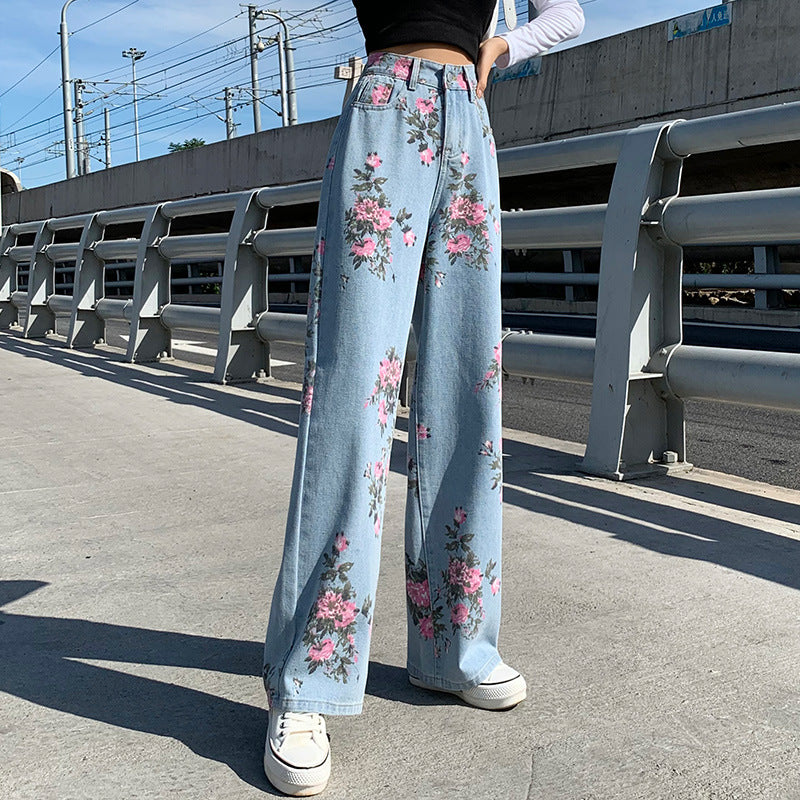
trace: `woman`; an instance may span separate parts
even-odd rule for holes
[[[526,698],[525,679],[502,661],[497,649],[500,609],[501,485],[501,402],[500,207],[495,147],[482,94],[491,65],[506,66],[536,55],[583,30],[583,16],[577,0],[534,0],[540,16],[511,33],[493,37],[498,11],[496,0],[407,0],[399,5],[353,0],[369,54],[367,66],[344,109],[330,147],[321,194],[307,323],[305,376],[294,475],[282,564],[273,600],[265,649],[264,679],[270,707],[264,766],[271,783],[288,795],[319,794],[329,779],[331,760],[322,714],[359,714],[366,678],[390,450],[408,333],[412,321],[417,341],[417,364],[409,420],[406,552],[409,681],[416,686],[452,693],[471,705],[488,709],[508,709]]]

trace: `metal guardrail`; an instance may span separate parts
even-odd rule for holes
[[[688,155],[800,138],[800,102],[696,120],[649,124],[631,130],[501,150],[498,155],[502,177],[617,163],[607,204],[502,213],[503,249],[601,249],[600,275],[576,272],[504,274],[506,282],[599,285],[596,339],[508,331],[504,339],[504,370],[510,374],[594,383],[590,429],[583,470],[617,480],[687,467],[683,400],[691,397],[800,410],[800,355],[682,346],[681,287],[800,288],[800,276],[770,275],[682,276],[683,247],[703,244],[750,245],[766,249],[800,241],[800,187],[693,197],[680,197],[681,166]],[[214,379],[220,383],[269,375],[269,342],[303,342],[306,328],[303,317],[268,311],[267,281],[308,279],[308,274],[268,275],[269,258],[311,254],[315,241],[313,228],[267,230],[266,221],[271,208],[318,201],[320,181],[9,225],[0,237],[0,328],[18,325],[19,309],[26,310],[22,336],[39,337],[54,331],[56,314],[69,314],[68,348],[89,347],[104,340],[107,320],[130,322],[127,361],[147,362],[171,355],[173,328],[218,332]],[[171,302],[170,267],[177,258],[223,258],[220,308],[181,305]],[[227,233],[174,235],[170,228],[177,217],[233,211]],[[135,261],[132,300],[105,298],[105,262],[128,259]],[[55,295],[56,264],[74,260],[73,295]],[[106,239],[108,226],[141,222],[141,235],[135,239]],[[81,229],[78,243],[57,242],[58,231]],[[29,264],[27,292],[17,291],[20,265]],[[413,331],[409,339],[408,361],[417,356]],[[32,245],[19,243],[25,235],[35,237]]]

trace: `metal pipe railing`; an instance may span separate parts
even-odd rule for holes
[[[94,248],[94,252],[97,257],[105,262],[112,261],[119,261],[135,259],[138,253],[139,243],[139,239],[124,239],[122,240],[107,240],[98,242]]]
[[[79,243],[76,242],[72,243],[57,243],[51,244],[46,247],[42,251],[53,264],[67,261],[75,261],[78,255],[79,249]]]
[[[682,399],[692,397],[770,407],[800,409],[800,355],[681,346],[680,289],[685,288],[800,289],[800,275],[770,274],[777,256],[761,251],[758,275],[682,275],[682,248],[695,245],[768,246],[800,243],[800,188],[680,197],[680,168],[687,155],[800,138],[800,103],[695,120],[650,124],[640,128],[502,150],[498,154],[500,173],[505,177],[615,164],[614,182],[607,204],[501,213],[504,249],[601,249],[600,273],[566,272],[503,273],[503,283],[598,286],[597,339],[510,332],[504,336],[504,370],[510,374],[593,383],[592,422],[584,469],[615,478],[649,472],[668,450],[668,462],[686,466]],[[316,234],[315,228],[266,229],[266,214],[274,207],[318,202],[321,181],[306,182],[11,225],[0,232],[0,325],[26,310],[25,335],[44,335],[54,328],[54,315],[70,314],[70,347],[81,329],[82,342],[101,341],[108,319],[131,322],[128,360],[151,360],[171,351],[171,331],[178,328],[219,334],[214,378],[221,381],[254,376],[269,368],[269,342],[304,342],[307,322],[301,315],[279,314],[267,310],[268,284],[308,281],[310,273],[268,274],[269,258],[313,254]],[[230,213],[230,229],[222,233],[171,235],[171,222],[177,217]],[[221,283],[219,308],[171,303],[171,286],[188,286]],[[170,278],[173,264],[202,260],[223,260],[222,275]],[[107,226],[142,223],[141,236],[121,240],[104,238]],[[131,261],[133,280],[105,280],[107,261]],[[132,285],[133,299],[105,298],[105,289]],[[54,233],[81,228],[79,242],[55,242]],[[73,273],[72,283],[58,283],[59,291],[72,290],[74,295],[54,294],[56,276]],[[28,291],[16,289],[27,263]],[[20,244],[20,237],[33,235],[34,244]],[[409,358],[416,358],[411,332]]]
[[[47,300],[47,305],[54,314],[61,315],[67,315],[71,314],[72,306],[72,297],[65,295],[57,295],[53,294]]]
[[[94,311],[99,317],[105,321],[112,320],[127,321],[131,321],[132,301],[128,299],[124,300],[117,300],[108,298],[104,298],[96,303]]]
[[[190,306],[170,303],[161,309],[160,320],[163,325],[170,329],[184,329],[189,330],[219,332],[220,328],[220,309],[213,307]]]
[[[166,218],[170,219],[183,216],[191,216],[203,214],[223,213],[233,211],[237,204],[246,193],[242,192],[237,193],[210,195],[188,199],[164,202],[160,210],[162,215]]]
[[[800,211],[800,189],[790,188],[677,198],[670,201],[663,210],[661,225],[666,236],[673,242],[682,246],[703,245],[745,245],[795,244],[800,243],[800,227],[797,222]]]
[[[158,245],[158,249],[162,256],[170,260],[185,258],[224,258],[226,249],[228,237],[228,233],[214,233],[210,234],[200,234],[180,236],[168,236],[161,239]]]
[[[503,247],[507,249],[543,248],[558,249],[588,249],[601,247],[605,220],[606,205],[585,206],[540,210],[533,210],[502,213],[502,225]]]

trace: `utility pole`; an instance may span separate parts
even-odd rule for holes
[[[340,65],[335,66],[334,77],[337,79],[342,79],[347,81],[344,95],[342,109],[354,88],[363,70],[363,61],[361,57],[355,56],[350,56],[348,66]]]
[[[232,98],[234,94],[233,90],[229,88],[225,88],[224,92],[225,106],[226,138],[229,140],[236,136],[236,126],[233,120]]]
[[[67,0],[62,7],[60,29],[60,40],[62,75],[62,88],[66,166],[66,179],[76,177],[74,137],[73,136],[73,113],[70,87],[69,36],[66,20],[67,8],[76,0]]]
[[[78,175],[86,175],[90,170],[88,151],[88,144],[86,140],[84,126],[84,112],[83,91],[85,84],[81,79],[75,79],[73,83],[75,100],[75,110],[74,112],[75,122],[77,164],[77,171]]]
[[[257,40],[256,25],[257,19],[261,18],[255,5],[248,5],[249,39],[251,71],[251,82],[252,100],[254,124],[254,132],[259,133],[261,129],[260,100],[260,95],[257,57],[259,52],[263,51],[265,45],[259,40]]]
[[[287,81],[285,57],[282,55],[285,51],[283,49],[283,38],[282,31],[279,29],[276,36],[278,48],[279,56],[280,91],[282,126],[289,126],[289,117],[287,87]]]
[[[107,169],[111,167],[111,155],[110,132],[110,112],[107,106],[104,110],[104,134],[105,156],[105,168]]]
[[[138,163],[140,159],[139,127],[138,116],[138,100],[137,95],[136,72],[135,66],[136,62],[145,56],[146,51],[141,51],[134,47],[132,47],[127,50],[122,52],[123,57],[131,57],[132,71],[133,102],[135,133],[135,159]]]

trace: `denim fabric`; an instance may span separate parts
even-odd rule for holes
[[[346,105],[332,141],[323,180],[308,308],[305,374],[294,475],[282,565],[273,599],[265,648],[264,680],[271,708],[349,715],[361,711],[366,679],[391,443],[411,316],[419,345],[409,422],[406,557],[409,673],[440,688],[459,690],[479,684],[499,662],[501,513],[502,509],[501,418],[500,207],[495,147],[484,102],[475,95],[475,69],[385,53],[373,55]]]

